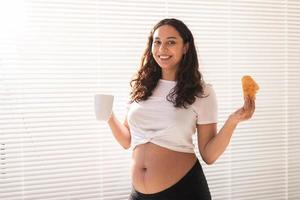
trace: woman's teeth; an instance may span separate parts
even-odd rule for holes
[[[168,59],[172,56],[159,56],[160,59]]]

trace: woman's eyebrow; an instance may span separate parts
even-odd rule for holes
[[[172,36],[171,37],[167,37],[167,39],[178,39],[176,37]],[[159,37],[155,37],[154,39],[161,39]]]

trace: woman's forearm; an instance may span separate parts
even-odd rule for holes
[[[252,116],[255,110],[255,98],[251,98],[247,95],[244,99],[244,105],[229,116],[229,117],[222,128],[217,135],[214,136],[207,144],[204,150],[207,161],[211,164],[217,160],[219,156],[223,153],[230,142],[230,140],[235,129],[238,124],[239,123],[243,121],[249,120]]]
[[[131,137],[129,129],[123,124],[118,120],[114,114],[113,112],[112,114],[108,121],[108,125],[109,125],[112,132],[115,138],[121,146],[125,149],[131,148],[130,147],[131,141]]]
[[[222,155],[229,143],[233,133],[238,123],[234,120],[229,117],[221,129],[218,133],[218,134],[213,137],[208,143],[205,148],[205,154],[209,164],[211,164],[215,162],[219,157],[221,155]]]

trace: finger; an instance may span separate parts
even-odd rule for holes
[[[253,99],[251,100],[251,104],[253,108],[254,110],[255,108],[255,99]]]
[[[244,97],[244,102],[248,101],[250,98],[250,97],[251,96],[247,95],[245,96]]]
[[[255,100],[252,100],[251,103],[251,115],[254,113],[255,109]]]
[[[250,106],[248,106],[246,111],[247,115],[247,119],[250,119],[252,116],[255,110],[255,101],[253,99],[249,99],[249,103],[247,104]]]
[[[249,96],[248,96],[246,97],[245,98],[244,105],[244,109],[247,110],[249,110],[251,107],[251,102],[249,101],[251,101]]]
[[[249,120],[252,116],[254,112],[255,108],[255,104],[254,100],[250,100],[249,102],[249,106],[247,110],[245,110],[247,120],[248,118]]]

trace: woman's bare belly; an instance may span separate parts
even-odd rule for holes
[[[168,188],[176,183],[192,168],[195,163],[197,159],[196,155],[193,153],[176,152],[154,144],[149,142],[148,143],[139,145],[135,148],[132,154],[132,158],[133,162],[131,170],[132,178],[132,183],[135,189],[139,192],[146,194],[150,194],[159,192]]]

